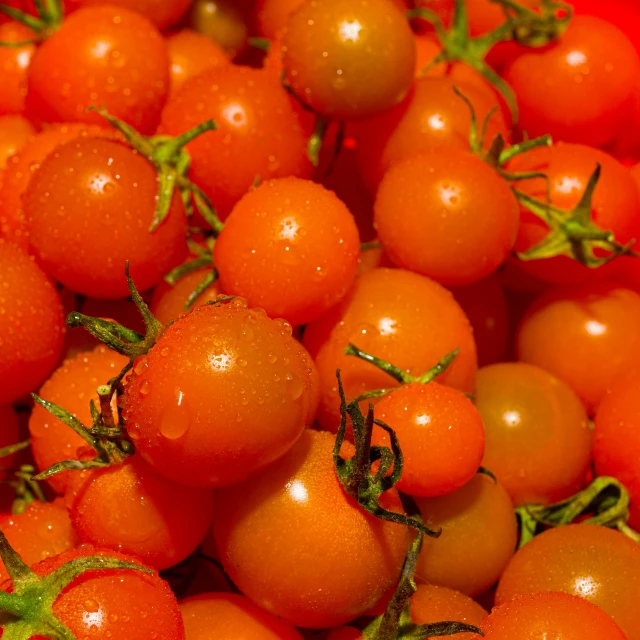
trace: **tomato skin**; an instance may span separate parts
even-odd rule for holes
[[[485,640],[545,640],[550,637],[559,640],[627,640],[626,636],[616,623],[598,607],[575,596],[554,592],[543,592],[517,598],[494,608],[482,626]]]
[[[63,349],[65,327],[60,297],[49,279],[30,257],[13,245],[0,240],[0,272],[2,276],[2,287],[0,297],[0,404],[12,403],[34,389],[46,378],[56,365]]]
[[[0,115],[23,112],[25,105],[25,98],[27,91],[27,71],[35,50],[35,44],[30,44],[20,47],[9,47],[3,46],[0,50],[0,69],[2,74],[3,88],[0,97]],[[0,42],[21,42],[33,39],[34,31],[19,23],[13,21],[0,25]]]
[[[186,253],[187,220],[181,198],[175,192],[167,217],[154,232],[148,231],[154,217],[158,186],[157,171],[148,160],[124,144],[110,140],[85,138],[72,141],[59,147],[43,161],[38,171],[32,176],[24,196],[24,208],[32,249],[45,270],[57,280],[76,292],[95,297],[118,298],[128,296],[129,290],[124,271],[127,259],[130,264],[130,273],[139,290],[144,290],[154,285],[172,268],[181,262]]]
[[[186,640],[209,640],[214,633],[217,640],[236,640],[239,633],[253,640],[302,640],[300,633],[293,627],[260,608],[247,598],[239,594],[210,592],[187,598],[180,602],[181,613],[185,624]]]
[[[368,0],[366,4],[352,3],[347,5],[341,0],[324,0],[320,3],[307,0],[287,20],[282,42],[283,68],[287,79],[296,94],[317,113],[341,120],[350,120],[370,117],[399,103],[407,94],[412,84],[415,61],[415,46],[410,27],[402,13],[391,0]]]
[[[592,414],[608,388],[640,359],[640,295],[614,283],[606,281],[589,285],[552,289],[540,296],[529,308],[519,326],[516,338],[518,360],[543,368],[570,386]]]
[[[89,106],[104,106],[113,115],[132,125],[143,134],[154,134],[169,87],[169,60],[166,45],[161,35],[149,21],[137,13],[109,5],[82,8],[65,19],[60,29],[51,35],[35,52],[28,73],[27,111],[36,121],[53,122],[88,122],[98,124],[105,122],[97,113],[87,112]]]
[[[601,146],[614,139],[620,122],[629,108],[633,84],[640,70],[638,55],[629,39],[617,28],[608,22],[591,16],[576,16],[557,42],[540,50],[532,49],[521,54],[506,68],[504,76],[517,95],[520,112],[519,128],[532,138],[550,133],[555,141],[561,140],[595,146]]]
[[[420,583],[435,584],[457,590],[469,596],[477,596],[493,586],[516,549],[518,527],[511,501],[505,489],[486,475],[479,473],[460,489],[448,495],[431,498],[417,498],[416,502],[425,521],[435,528],[442,527],[443,533],[439,539],[424,539],[416,570],[416,580]]]
[[[618,531],[596,525],[578,524],[559,527],[545,531],[529,542],[514,555],[501,577],[496,594],[496,603],[499,605],[518,596],[544,591],[560,591],[581,597],[598,606],[614,619],[624,632],[629,640],[637,640],[640,636],[640,628],[637,602],[640,595],[640,549],[636,543]]]
[[[306,430],[285,456],[247,481],[217,491],[213,530],[223,566],[234,582],[253,601],[293,625],[311,628],[333,626],[353,620],[373,605],[398,578],[409,540],[408,529],[404,526],[382,521],[366,513],[344,491],[335,474],[332,456],[334,438],[330,433]],[[386,509],[401,510],[397,493],[390,491],[381,500]],[[345,445],[344,454],[351,454],[352,448]],[[248,517],[253,524],[246,527]]]
[[[218,125],[218,130],[205,133],[186,146],[191,156],[190,177],[211,199],[219,216],[224,220],[238,200],[249,190],[258,175],[263,180],[281,177],[294,176],[306,178],[311,176],[312,166],[306,155],[307,133],[303,128],[298,114],[289,97],[281,86],[279,79],[269,72],[231,65],[204,72],[188,81],[170,98],[163,112],[161,132],[171,135],[178,135],[212,117]]]
[[[33,126],[27,119],[20,115],[5,115],[0,117],[0,171],[6,169],[9,159],[21,150],[29,140],[35,133]]]
[[[129,434],[139,452],[162,474],[179,483],[197,486],[221,486],[244,480],[250,474],[266,466],[284,454],[297,439],[305,426],[313,422],[317,403],[317,375],[312,361],[305,350],[291,335],[291,327],[283,321],[271,320],[259,309],[247,310],[244,300],[236,299],[230,303],[198,307],[169,326],[149,353],[137,360],[123,397],[125,419]]]
[[[304,0],[256,0],[255,5],[255,12],[258,31],[261,35],[269,39],[273,39],[280,34],[285,27],[288,20],[292,13],[298,9],[303,4]]]
[[[385,175],[378,189],[374,209],[374,225],[385,252],[397,266],[420,273],[448,286],[458,286],[470,284],[490,275],[507,258],[516,239],[519,219],[518,206],[507,182],[489,165],[471,153],[452,149],[411,156],[394,164]]]
[[[222,287],[226,292],[247,298],[250,305],[262,307],[270,317],[283,317],[296,326],[315,320],[343,297],[355,278],[359,253],[359,240],[357,227],[349,210],[332,192],[311,181],[290,177],[264,183],[244,196],[235,206],[214,246],[214,262],[218,270]],[[282,296],[283,288],[288,295]]]
[[[346,396],[349,400],[368,390],[400,386],[391,377],[370,364],[352,356],[344,356],[343,349],[351,342],[361,349],[377,356],[415,375],[420,375],[432,367],[447,353],[459,347],[461,351],[450,367],[439,378],[439,382],[470,393],[475,385],[476,357],[474,341],[468,321],[450,293],[434,281],[414,273],[398,269],[376,268],[360,276],[337,310],[332,310],[309,326],[311,337],[314,333],[329,336],[318,350],[315,360],[320,378],[320,406],[318,420],[323,428],[335,432],[340,422],[336,369],[340,368]]]

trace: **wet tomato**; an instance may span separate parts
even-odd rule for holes
[[[3,87],[0,97],[0,114],[19,113],[23,112],[25,105],[25,99],[27,91],[27,73],[35,48],[35,44],[27,44],[23,46],[3,46],[0,50],[0,71],[2,75]],[[0,41],[8,43],[28,42],[34,38],[34,32],[26,26],[16,22],[8,22],[0,26]]]
[[[0,170],[6,169],[9,159],[14,155],[20,151],[35,133],[33,126],[27,119],[20,115],[5,115],[0,117]]]

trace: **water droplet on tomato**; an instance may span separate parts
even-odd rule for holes
[[[269,353],[266,359],[269,364],[274,364],[277,360],[277,356],[274,354]]]
[[[160,352],[160,354],[162,357],[166,357],[169,355],[170,351],[168,347],[164,347]]]
[[[118,615],[113,613],[111,614],[109,614],[108,619],[110,622],[115,623],[118,621]]]
[[[94,613],[98,611],[100,607],[99,606],[99,605],[95,600],[91,599],[87,599],[84,603],[84,607],[87,612]]]
[[[177,388],[175,391],[175,403],[165,408],[159,422],[159,433],[166,438],[170,440],[176,440],[183,436],[189,429],[191,425],[191,413],[183,392]]]
[[[287,387],[287,394],[291,400],[297,400],[302,394],[304,387],[302,380],[296,376],[292,376],[290,380],[288,380]]]
[[[151,384],[149,380],[145,380],[140,387],[140,393],[143,395],[148,395],[151,389]]]
[[[138,375],[142,374],[148,366],[148,360],[146,356],[139,356],[135,361],[133,367],[134,372]]]

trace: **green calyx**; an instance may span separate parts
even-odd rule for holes
[[[626,525],[629,517],[629,495],[625,487],[614,477],[601,476],[595,479],[588,487],[567,499],[550,505],[524,505],[517,508],[516,513],[520,521],[521,533],[519,548],[524,545],[545,528],[567,525],[581,517],[580,523],[605,526],[615,528],[637,542],[640,542],[640,534]]]
[[[612,231],[602,229],[592,221],[592,198],[601,173],[601,165],[597,164],[577,205],[570,211],[565,211],[545,202],[540,201],[514,188],[513,192],[521,205],[543,221],[551,230],[542,242],[524,252],[516,254],[519,259],[525,261],[550,258],[561,255],[567,256],[590,268],[596,268],[622,255],[630,253],[635,240],[624,245],[617,241]],[[599,256],[595,253],[599,249]]]
[[[58,568],[48,575],[40,577],[33,572],[10,546],[4,534],[0,530],[0,555],[13,583],[13,593],[0,591],[0,624],[3,640],[28,640],[33,637],[40,636],[54,640],[77,640],[75,634],[59,620],[53,610],[53,606],[60,593],[78,577],[88,571],[105,570],[131,570],[152,573],[149,569],[132,563],[105,556],[90,556],[76,558]]]
[[[123,135],[130,146],[148,159],[157,171],[159,183],[158,195],[154,218],[149,231],[154,231],[164,220],[169,212],[175,190],[178,189],[188,217],[193,215],[192,200],[201,214],[216,235],[222,230],[223,224],[219,219],[211,202],[204,192],[187,177],[191,159],[185,146],[203,133],[216,130],[217,126],[211,119],[176,137],[160,135],[148,137],[142,135],[129,125],[108,113],[106,108],[90,107],[88,111],[95,111]]]
[[[15,42],[0,41],[0,46],[12,48],[17,48],[32,44],[36,44],[44,40],[54,32],[58,30],[62,23],[64,15],[64,8],[61,0],[33,0],[37,15],[33,15],[29,13],[4,4],[0,4],[0,12],[13,20],[22,24],[32,30],[35,34],[34,39],[25,41]]]
[[[420,519],[387,509],[380,504],[380,497],[395,486],[401,477],[403,468],[403,455],[395,432],[382,421],[374,418],[373,408],[370,404],[366,418],[362,413],[357,399],[347,404],[339,370],[336,372],[341,402],[341,420],[334,445],[333,456],[336,473],[346,493],[350,496],[366,511],[377,518],[411,527],[431,537],[438,537],[441,532],[432,530],[425,526]],[[355,452],[352,458],[345,460],[340,453],[345,437],[347,425],[347,416],[351,420],[354,436]],[[386,431],[389,436],[391,447],[371,445],[374,424]],[[378,468],[373,472],[374,464]]]

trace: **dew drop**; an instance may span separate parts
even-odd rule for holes
[[[148,360],[146,356],[139,356],[135,361],[133,367],[135,374],[140,375],[143,373],[148,366]]]
[[[87,612],[94,613],[98,611],[100,607],[99,606],[99,605],[95,600],[91,599],[87,599],[84,603],[84,607]]]
[[[166,357],[169,355],[170,351],[168,347],[164,347],[160,352],[160,354],[162,357]]]
[[[189,429],[191,425],[191,413],[182,391],[176,388],[175,393],[175,403],[166,408],[160,418],[159,425],[159,433],[166,438],[170,440],[175,440],[183,436]]]
[[[277,361],[277,357],[275,354],[269,353],[271,354],[268,354],[266,359],[269,364],[273,364]]]
[[[141,386],[140,387],[140,393],[143,395],[148,395],[151,389],[151,384],[149,380],[144,380]]]
[[[304,387],[302,380],[296,376],[292,376],[291,379],[288,379],[287,390],[287,394],[291,400],[297,400],[302,394]]]

